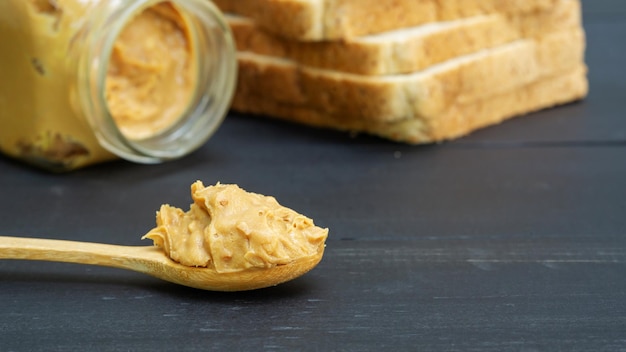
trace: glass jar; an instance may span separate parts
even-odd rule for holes
[[[1,0],[0,5],[0,149],[4,154],[50,170],[65,171],[119,157],[141,163],[156,163],[181,157],[198,148],[215,132],[226,114],[234,91],[237,67],[234,44],[230,30],[219,10],[208,0]]]

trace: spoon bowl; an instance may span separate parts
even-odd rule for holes
[[[212,268],[192,267],[186,266],[173,261],[160,249],[154,246],[125,246],[85,242],[43,239],[0,236],[0,259],[12,259],[50,261],[104,266],[130,270],[143,273],[170,282],[199,289],[214,291],[244,291],[274,286],[291,280],[301,276],[316,266],[322,260],[324,245],[315,255],[298,258],[287,264],[273,266],[265,268],[253,268],[235,272],[219,273]]]

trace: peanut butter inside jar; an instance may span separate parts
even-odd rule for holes
[[[162,3],[144,10],[128,23],[115,41],[109,63],[105,87],[105,95],[109,111],[121,132],[127,138],[135,140],[148,138],[173,125],[185,111],[189,103],[195,85],[193,72],[191,51],[188,34],[180,16],[169,3]]]

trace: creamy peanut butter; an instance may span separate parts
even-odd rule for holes
[[[128,139],[142,139],[152,136],[176,122],[188,106],[194,87],[194,79],[190,43],[181,17],[169,3],[163,3],[154,6],[137,15],[123,30],[116,40],[109,65],[106,83],[106,97],[109,109],[120,130]]]
[[[187,266],[204,267],[212,268],[220,273],[235,272],[253,268],[265,268],[288,264],[300,258],[318,255],[323,252],[328,230],[315,226],[313,220],[279,204],[274,197],[247,192],[235,185],[218,184],[207,187],[198,181],[191,186],[191,193],[194,202],[187,211],[164,204],[157,213],[157,226],[142,238],[149,238],[173,260]]]
[[[86,48],[84,38],[76,39],[80,28],[89,28],[89,21],[98,16],[96,5],[101,1],[69,0],[0,0],[0,108],[0,152],[52,169],[68,170],[117,157],[101,146],[87,122],[76,95],[69,94],[76,85],[76,72],[79,68],[70,52],[71,45],[79,49]],[[148,8],[128,21],[114,44],[105,82],[104,94],[109,111],[124,135],[129,139],[140,139],[153,136],[174,123],[187,108],[195,89],[194,63],[188,30],[180,15],[172,5],[166,2]]]

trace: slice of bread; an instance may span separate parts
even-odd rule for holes
[[[454,57],[513,41],[521,37],[511,27],[503,16],[496,15],[469,18],[461,20],[429,24],[379,35],[366,36],[344,41],[312,42],[303,42],[283,39],[260,30],[249,19],[229,17],[229,24],[233,31],[239,51],[247,51],[270,56],[287,58],[308,66],[366,75],[378,75],[413,72]]]
[[[332,114],[308,105],[273,100],[263,95],[255,95],[248,91],[241,91],[237,94],[233,103],[234,110],[273,117],[317,127],[367,133],[395,141],[413,144],[433,143],[460,137],[481,128],[499,123],[510,118],[584,98],[588,91],[585,64],[580,64],[569,71],[536,80],[516,89],[511,89],[468,103],[455,102],[439,115],[430,118],[414,117],[391,122],[369,121],[361,119],[346,118],[341,114]]]
[[[535,39],[524,39],[459,57],[411,74],[376,76],[366,76],[306,67],[289,60],[243,52],[239,53],[239,77],[237,95],[263,97],[273,102],[314,110],[324,115],[341,116],[343,120],[368,121],[375,123],[390,123],[396,121],[415,119],[437,119],[454,104],[466,104],[529,84],[541,78],[574,69],[584,61],[585,37],[581,27],[551,33]]]
[[[247,51],[270,56],[287,58],[307,66],[367,75],[381,75],[414,72],[455,57],[493,47],[519,39],[539,37],[552,32],[581,26],[581,10],[579,1],[558,1],[556,6],[545,11],[512,15],[496,14],[470,17],[449,21],[433,23],[373,35],[358,37],[341,41],[307,42],[285,39],[269,33],[256,26],[252,20],[238,16],[228,16],[228,22],[234,34],[239,51]],[[441,4],[451,4],[448,0]]]
[[[560,1],[579,1],[577,0],[213,0],[222,11],[239,14],[253,19],[263,28],[280,36],[302,40],[317,41],[349,38],[428,23],[486,14],[501,13],[509,14],[539,12],[549,9]]]

